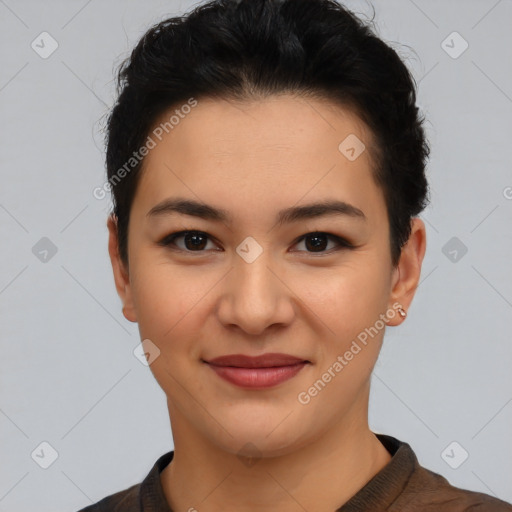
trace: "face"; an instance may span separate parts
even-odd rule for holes
[[[424,225],[417,219],[398,268],[393,268],[390,253],[388,216],[382,190],[375,184],[371,170],[371,136],[356,114],[327,102],[284,95],[259,101],[238,103],[200,98],[196,106],[166,133],[149,152],[132,207],[128,235],[129,266],[124,268],[117,253],[115,226],[110,219],[110,253],[125,318],[138,323],[146,351],[150,353],[150,369],[167,396],[173,432],[175,427],[229,453],[239,453],[249,441],[265,456],[288,453],[317,439],[333,428],[362,429],[367,421],[369,379],[380,350],[385,327],[400,323],[397,302],[407,310],[418,281],[424,250]],[[270,353],[288,354],[304,361],[287,380],[254,387],[226,380],[208,361],[220,356],[238,354],[257,356]],[[237,369],[231,373],[251,379],[263,372]],[[191,202],[209,206],[195,209]]]

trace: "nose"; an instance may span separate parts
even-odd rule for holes
[[[257,335],[264,333],[269,327],[278,325],[282,327],[291,323],[295,314],[293,293],[287,285],[283,273],[272,259],[268,257],[268,252],[264,251],[256,260],[249,263],[237,255],[234,259],[234,268],[227,274],[222,295],[219,300],[217,311],[219,321],[226,327],[236,326],[248,334]]]

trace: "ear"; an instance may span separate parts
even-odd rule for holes
[[[388,321],[388,326],[398,325],[404,320],[398,313],[397,308],[401,307],[407,312],[418,286],[420,277],[422,264],[426,248],[426,231],[424,222],[416,217],[411,220],[411,233],[407,242],[403,247],[398,265],[393,271],[392,286],[388,307],[396,311],[397,315]]]
[[[109,233],[108,249],[113,271],[115,283],[118,294],[122,301],[123,305],[122,312],[126,319],[132,322],[137,321],[134,305],[128,269],[120,256],[118,248],[118,240],[117,217],[111,213],[107,220],[107,226]]]

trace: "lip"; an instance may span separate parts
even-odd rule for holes
[[[267,353],[257,356],[250,356],[242,354],[234,354],[217,357],[205,362],[218,366],[228,366],[242,368],[267,368],[281,366],[289,366],[304,362],[310,362],[305,359],[282,353]]]
[[[241,354],[234,354],[215,358],[204,362],[212,368],[218,376],[238,386],[246,388],[265,388],[274,386],[291,378],[301,371],[310,361],[286,354],[270,353],[254,357]]]

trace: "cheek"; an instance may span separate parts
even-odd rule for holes
[[[316,270],[315,274],[308,272],[296,277],[294,287],[301,299],[323,322],[337,340],[349,340],[364,328],[374,324],[379,315],[384,312],[387,305],[389,290],[385,269],[382,264],[371,262],[369,257],[361,257],[358,261],[335,268]]]
[[[209,280],[197,274],[185,273],[168,264],[155,264],[148,261],[144,264],[138,265],[134,270],[134,278],[131,283],[133,296],[141,335],[147,338],[155,338],[164,343],[166,339],[175,338],[175,332],[186,317],[194,314],[196,307],[207,292],[209,285]]]
[[[318,352],[317,376],[310,382],[312,394],[321,388],[320,398],[311,400],[313,416],[327,418],[330,414],[328,410],[337,410],[341,415],[369,380],[380,351],[385,327],[380,315],[386,311],[388,296],[387,282],[383,265],[370,265],[369,258],[365,258],[365,263],[356,263],[325,273],[324,279],[318,275],[316,279],[303,279],[304,303],[321,319],[322,333],[315,329],[316,345]]]
[[[176,401],[179,397],[180,384],[191,378],[191,371],[183,362],[195,359],[199,365],[201,345],[197,342],[201,337],[198,333],[203,322],[200,317],[206,314],[204,309],[207,305],[208,291],[212,286],[210,279],[203,275],[192,276],[190,272],[186,274],[167,264],[152,265],[148,263],[140,266],[140,271],[135,272],[136,278],[131,281],[141,340],[149,339],[159,348],[159,356],[150,364],[150,369],[162,389]]]

